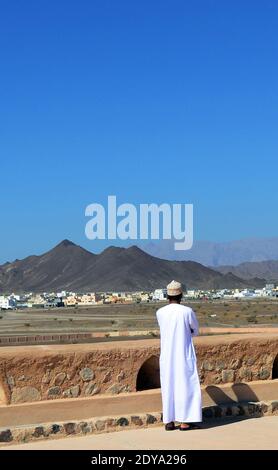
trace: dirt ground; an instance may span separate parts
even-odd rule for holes
[[[40,333],[58,333],[106,331],[133,330],[150,330],[158,328],[155,313],[157,309],[165,304],[157,302],[155,303],[148,303],[121,305],[102,305],[89,307],[44,309],[30,309],[11,311],[0,311],[0,335],[12,335]],[[200,326],[215,327],[268,326],[278,326],[278,299],[271,299],[239,300],[191,301],[186,303],[196,311]]]

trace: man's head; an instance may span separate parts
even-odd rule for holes
[[[170,303],[171,302],[180,303],[182,298],[182,287],[181,283],[178,282],[173,280],[170,284],[167,285],[167,297]]]

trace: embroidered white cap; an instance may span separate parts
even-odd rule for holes
[[[176,296],[182,294],[182,287],[181,283],[174,280],[172,282],[167,285],[167,294],[170,296]]]

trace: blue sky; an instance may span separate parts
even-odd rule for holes
[[[108,195],[116,194],[119,202],[144,203],[193,203],[195,215],[194,234],[196,239],[222,241],[248,237],[277,236],[278,232],[277,152],[278,148],[278,1],[218,0],[139,0],[67,0],[27,1],[2,0],[0,20],[0,121],[1,199],[0,262],[42,252],[67,237],[97,253],[106,244],[85,239],[85,207],[92,202],[105,203]]]

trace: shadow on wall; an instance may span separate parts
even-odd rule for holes
[[[148,359],[144,362],[139,370],[137,377],[136,387],[136,391],[140,391],[152,389],[160,388],[160,376],[159,361],[159,357],[153,355]]]
[[[247,383],[236,383],[232,385],[232,389],[236,397],[236,401],[229,396],[220,388],[216,386],[207,386],[206,391],[212,400],[218,405],[229,405],[236,404],[242,402],[256,402],[260,401],[258,397],[250,387]]]

